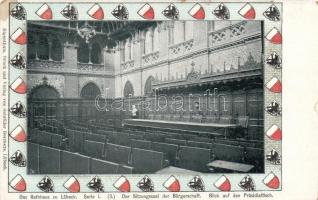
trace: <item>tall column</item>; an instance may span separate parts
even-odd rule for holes
[[[182,21],[182,35],[183,41],[186,41],[186,22],[184,21]]]
[[[89,62],[87,63],[92,64],[91,60],[91,56],[92,46],[90,44],[88,48],[89,50]]]
[[[52,51],[51,52],[52,46],[52,40],[50,39],[48,39],[49,49],[49,61],[52,61],[51,53]]]
[[[35,59],[38,60],[39,60],[37,50],[38,52],[39,40],[38,42],[38,37],[35,37]]]
[[[65,44],[63,43],[61,47],[62,47],[62,52],[60,53],[62,53],[61,57],[61,61],[64,62],[64,57],[65,59],[64,52]]]
[[[154,52],[154,29],[151,29],[151,35],[150,33],[151,41],[151,52]]]

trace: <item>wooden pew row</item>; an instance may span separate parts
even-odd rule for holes
[[[117,174],[132,174],[134,169],[133,167],[120,164],[99,159],[93,158],[83,155],[40,145],[29,142],[27,146],[28,148],[28,173],[33,174]],[[76,163],[76,165],[73,164]]]
[[[149,132],[145,131],[141,131],[137,129],[138,130],[124,130],[122,136],[126,137],[127,139],[127,133],[136,139],[140,139],[139,140],[143,139],[142,137],[147,140],[159,142],[163,142],[163,138],[182,139],[186,140],[202,142],[214,142],[231,145],[236,145],[246,147],[263,148],[263,142],[257,141],[253,141],[251,142],[247,140],[228,140],[219,138],[215,138],[210,141],[212,139],[211,138],[199,136],[194,134],[185,134],[175,133],[164,131]],[[58,127],[50,126],[46,126],[47,131],[64,135],[62,129]],[[97,129],[93,132],[97,134],[108,135],[112,134],[115,131],[113,130],[106,129],[106,130]],[[123,137],[122,141],[111,141],[122,145],[129,145],[129,141],[125,140]],[[79,131],[87,132],[87,129],[75,129]],[[119,135],[121,134],[120,132]]]
[[[217,143],[215,139],[215,141],[202,142],[196,141],[167,138],[156,139],[155,137],[148,137],[144,138],[150,140],[136,140],[136,135],[133,135],[134,138],[130,138],[130,135],[125,133],[120,133],[114,134],[110,136],[87,133],[84,133],[72,130],[67,130],[67,135],[69,147],[67,150],[80,153],[98,158],[103,158],[102,150],[97,150],[93,148],[103,145],[92,145],[92,152],[89,152],[89,148],[85,148],[89,143],[89,141],[93,141],[97,142],[96,144],[109,142],[120,145],[126,146],[130,146],[138,148],[151,150],[152,146],[151,142],[164,143],[174,144],[178,146],[187,146],[200,148],[204,148],[213,150],[214,155],[215,159],[219,159],[224,160],[238,162],[246,162],[253,163],[259,158],[263,157],[259,152],[258,157],[253,155],[253,159],[247,156],[255,154],[251,151],[244,150],[244,148],[236,144],[232,145]],[[60,135],[55,135],[45,132],[40,131],[38,135],[36,142],[43,145],[50,146],[55,148],[66,149],[60,145],[62,139]],[[175,159],[171,159],[171,155],[169,162],[175,165]],[[258,152],[264,151],[262,149],[256,148],[254,149],[259,149]],[[245,149],[255,148],[253,147],[249,147]],[[59,138],[54,140],[55,136]],[[151,136],[151,134],[147,134],[147,136]],[[160,135],[163,137],[166,135]]]

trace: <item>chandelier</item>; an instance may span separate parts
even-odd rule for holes
[[[91,26],[89,25],[87,21],[85,21],[85,24],[79,28],[78,27],[78,23],[77,26],[77,32],[80,37],[84,39],[86,43],[89,43],[89,39],[90,39],[96,35],[96,33],[95,29]]]

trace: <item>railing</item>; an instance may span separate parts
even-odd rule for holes
[[[232,38],[238,37],[245,34],[246,32],[246,21],[243,21],[236,24],[234,24],[228,27],[223,28],[219,30],[209,33],[210,43],[210,45],[213,44],[221,42],[226,41]]]
[[[130,60],[128,61],[127,61],[121,64],[121,66],[124,72],[125,71],[135,68],[134,67],[134,60]]]
[[[83,72],[91,73],[95,73],[104,72],[105,70],[105,68],[103,64],[99,64],[83,63],[78,63],[77,66],[78,71]]]
[[[170,78],[167,80],[163,80],[155,79],[153,82],[153,87],[156,89],[165,89],[174,88],[187,87],[191,85],[201,85],[205,83],[223,83],[227,81],[230,81],[243,79],[247,79],[250,77],[254,78],[262,76],[262,63],[258,63],[250,60],[244,64],[239,66],[236,68],[232,68],[228,70],[212,72],[205,71],[204,73],[197,72],[197,76],[194,80],[189,78],[189,74],[184,77],[179,78],[175,79]]]
[[[48,70],[55,70],[62,69],[64,64],[64,61],[60,61],[46,60],[35,60],[31,59],[33,60],[28,60],[27,68],[30,69]]]
[[[112,73],[112,71],[111,70],[107,71],[104,65],[104,64],[81,63],[77,62],[77,68],[65,68],[64,65],[64,61],[41,60],[28,60],[28,70],[43,71],[43,72],[47,71],[62,72],[79,73],[92,74],[99,74]]]
[[[178,44],[173,45],[169,47],[169,51],[170,55],[181,55],[186,53],[192,50],[193,45],[193,41],[195,40],[191,39],[186,41],[185,41]]]
[[[145,67],[145,65],[156,63],[154,62],[158,61],[159,57],[159,51],[154,51],[156,52],[153,52],[146,54],[142,56],[142,63]]]

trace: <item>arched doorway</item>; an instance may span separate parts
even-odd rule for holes
[[[149,76],[145,83],[144,91],[144,95],[149,97],[153,95],[152,84],[153,80],[154,82],[154,78],[153,76]]]
[[[134,89],[132,83],[129,81],[127,81],[124,87],[124,97],[134,96]]]
[[[46,84],[42,84],[35,87],[30,91],[28,99],[28,120],[29,126],[34,127],[40,127],[47,122],[52,120],[56,120],[59,112],[58,109],[58,99],[60,98],[60,94],[59,93],[55,88],[51,86]]]
[[[99,95],[101,95],[100,89],[98,87],[95,83],[90,82],[88,83],[82,88],[80,96],[82,97],[80,98],[89,99],[94,99]]]
[[[89,82],[82,88],[81,93],[80,95],[83,100],[81,101],[81,105],[79,108],[79,116],[80,116],[82,121],[84,121],[90,119],[98,113],[94,102],[96,97],[101,95],[101,91],[100,90],[96,84],[92,82]]]

